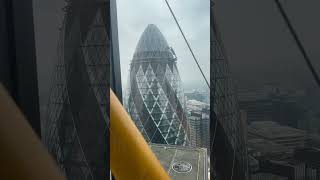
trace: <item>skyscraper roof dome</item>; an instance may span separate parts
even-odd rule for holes
[[[138,43],[136,47],[133,59],[156,57],[169,58],[173,58],[170,48],[165,38],[156,25],[152,24],[149,24],[146,28],[142,34]]]

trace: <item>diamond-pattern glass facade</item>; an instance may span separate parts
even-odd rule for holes
[[[58,55],[54,70],[55,70],[49,99],[47,115],[44,133],[44,142],[69,180],[95,180],[106,179],[109,173],[108,150],[108,143],[109,139],[108,135],[109,119],[108,115],[109,97],[109,85],[110,33],[110,23],[109,1],[95,0],[70,0],[64,9],[65,13],[63,24],[61,28],[58,49]]]
[[[210,93],[211,105],[211,111],[214,111],[216,121],[210,121],[214,124],[211,129],[213,136],[211,140],[212,151],[214,159],[218,159],[223,156],[228,158],[221,158],[219,164],[215,166],[220,166],[221,174],[223,174],[221,178],[224,179],[248,179],[247,149],[246,148],[245,135],[240,118],[240,114],[236,95],[232,80],[227,58],[226,58],[223,46],[217,26],[214,20],[213,9],[213,1],[211,1],[212,6],[211,9],[211,68],[211,89]]]
[[[183,91],[181,85],[181,81],[176,64],[176,58],[173,51],[168,45],[166,40],[158,28],[154,25],[150,24],[146,28],[141,37],[136,48],[131,64],[130,69],[128,91],[128,96],[127,109],[132,118],[143,135],[148,142],[165,144],[180,145],[189,145],[189,140],[188,136],[189,132],[189,127],[185,112],[185,103]]]

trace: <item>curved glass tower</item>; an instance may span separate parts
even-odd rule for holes
[[[132,118],[135,122],[138,128],[148,142],[164,144],[179,145],[187,145],[189,142],[188,136],[189,132],[188,122],[186,118],[185,109],[185,102],[179,74],[176,64],[176,57],[172,48],[170,48],[166,40],[158,28],[154,25],[150,23],[144,31],[137,45],[130,67],[128,87],[128,96],[127,109]]]
[[[223,45],[217,25],[215,21],[213,1],[211,0],[211,65],[210,72],[211,90],[210,94],[211,104],[211,120],[210,124],[211,128],[211,146],[212,151],[211,160],[211,170],[215,170],[217,175],[219,176],[218,179],[226,179],[231,180],[235,179],[244,180],[248,179],[248,170],[247,153],[244,128],[240,118],[240,114],[236,95],[227,58],[226,57]]]
[[[65,8],[65,15],[63,25],[61,27],[57,61],[54,67],[54,75],[49,99],[46,123],[45,128],[45,143],[50,151],[65,174],[68,180],[98,180],[106,179],[109,175],[109,150],[108,146],[109,136],[108,130],[109,120],[108,112],[109,100],[109,65],[111,54],[111,39],[109,1],[105,0],[69,0]]]

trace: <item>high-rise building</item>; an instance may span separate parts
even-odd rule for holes
[[[187,145],[189,141],[188,135],[189,129],[185,111],[185,102],[179,74],[176,63],[177,59],[173,50],[168,44],[160,30],[154,25],[150,23],[144,31],[137,45],[130,67],[127,97],[128,98],[127,109],[132,118],[147,141],[155,143],[177,145]]]
[[[54,68],[54,72],[51,90],[48,105],[48,109],[45,130],[45,143],[61,168],[69,180],[75,180],[86,179],[95,180],[106,179],[109,175],[109,150],[108,146],[109,138],[109,117],[108,112],[109,100],[109,64],[114,52],[111,46],[112,40],[110,21],[110,2],[107,0],[68,0],[65,9],[65,17],[61,28],[57,62]]]
[[[188,117],[189,122],[190,126],[190,145],[196,147],[201,147],[201,138],[200,134],[201,128],[200,130],[201,115],[200,113],[192,112],[191,113]]]
[[[210,128],[209,124],[210,116],[210,105],[196,100],[188,100],[186,104],[188,114],[188,118],[190,126],[190,143],[192,146],[199,147],[207,148],[209,150],[210,139],[209,138]]]
[[[215,19],[214,12],[214,2],[211,0],[211,42],[211,76],[211,92],[210,96],[211,100],[211,118],[210,127],[212,136],[211,137],[211,159],[210,161],[211,169],[215,169],[215,171],[220,178],[218,179],[236,179],[240,180],[244,179],[248,179],[248,170],[247,151],[245,139],[245,132],[241,122],[239,108],[235,91],[231,77],[231,74],[221,38]]]

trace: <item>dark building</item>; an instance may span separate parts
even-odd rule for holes
[[[239,98],[239,105],[241,110],[245,110],[247,114],[247,122],[250,123],[254,121],[261,121],[268,120],[272,118],[272,114],[274,109],[273,104],[274,103],[265,92],[263,89],[250,90],[246,89],[238,89],[237,93]]]
[[[320,149],[320,135],[314,134],[310,134],[307,136],[307,140],[306,145],[308,147],[312,147]]]
[[[256,173],[252,175],[251,176],[251,180],[288,180],[288,178],[286,177],[280,176],[270,173]]]
[[[315,148],[303,148],[303,140],[304,134],[301,130],[280,126],[276,124],[264,123],[259,130],[256,126],[248,128],[250,133],[248,143],[249,154],[259,161],[259,165],[258,170],[252,171],[254,169],[251,169],[252,174],[251,175],[252,179],[262,178],[261,173],[265,175],[265,173],[283,177],[289,180],[297,180],[301,179],[318,180],[320,176],[319,172],[320,168],[320,151]],[[252,131],[255,134],[251,135]],[[256,128],[253,131],[252,128]]]
[[[319,179],[319,175],[317,172],[317,170],[309,166],[305,163],[298,162],[293,160],[284,161],[268,160],[263,160],[265,161],[260,161],[260,171],[262,172],[271,173],[279,176],[286,177],[290,180],[305,180],[303,179],[317,180]]]
[[[99,180],[109,178],[109,150],[108,146],[109,142],[109,99],[110,59],[117,55],[118,48],[114,49],[110,46],[118,39],[113,37],[116,27],[111,28],[110,19],[116,16],[109,16],[114,12],[115,5],[106,0],[70,0],[65,7],[65,17],[61,28],[58,52],[58,58],[54,68],[54,72],[48,106],[47,117],[45,127],[45,143],[50,151],[54,156],[57,162],[66,175],[69,180],[82,179]],[[109,9],[113,9],[112,13]]]
[[[299,149],[294,152],[294,159],[301,163],[305,163],[306,165],[306,175],[308,178],[313,179],[312,178],[317,180],[320,179],[320,149],[314,148],[301,148],[303,149]]]
[[[150,23],[144,31],[138,43],[131,63],[129,76],[128,99],[127,108],[129,113],[139,129],[147,141],[155,143],[177,145],[185,145],[189,143],[188,135],[188,123],[186,118],[184,97],[179,74],[176,64],[176,60],[177,60],[172,48],[170,48],[166,40],[158,28],[154,25]]]
[[[258,121],[260,122],[255,122],[251,123],[248,127],[248,135],[249,137],[258,138],[264,139],[268,141],[271,141],[280,145],[282,145],[288,148],[288,150],[292,151],[292,153],[295,149],[302,148],[305,146],[307,138],[306,135],[307,135],[305,131],[297,129],[287,126],[282,126],[275,122],[271,121]]]
[[[224,180],[235,179],[239,180],[248,179],[248,173],[247,150],[245,140],[245,133],[243,125],[240,118],[240,113],[235,92],[227,59],[224,51],[223,44],[220,38],[220,34],[214,17],[214,2],[211,1],[211,53],[211,84],[211,92],[210,96],[211,100],[211,119],[210,126],[212,136],[211,137],[211,169],[215,169],[219,178]]]
[[[281,88],[274,84],[266,84],[261,88],[253,88],[249,89],[243,88],[238,90],[239,103],[240,109],[247,111],[247,119],[248,123],[256,121],[261,121],[272,120],[277,122],[283,125],[287,125],[296,128],[305,128],[306,120],[302,121],[302,119],[306,119],[306,104],[301,100],[306,97],[303,91],[288,89],[290,88]]]

